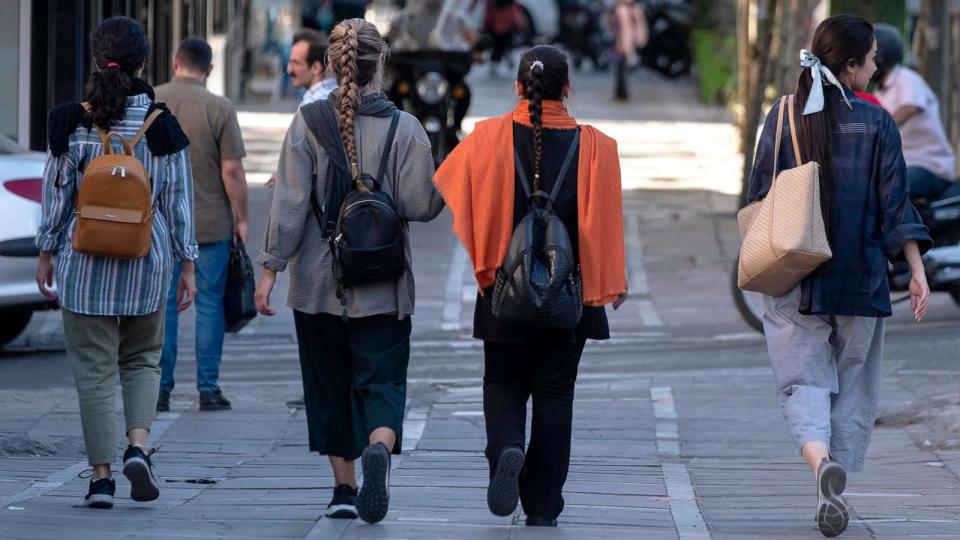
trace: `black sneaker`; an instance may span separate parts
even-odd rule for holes
[[[305,399],[301,395],[301,397],[294,399],[286,401],[285,403],[288,408],[301,410],[305,410]]]
[[[91,508],[108,509],[113,507],[113,500],[116,486],[113,478],[104,478],[94,481],[90,481],[88,493],[84,500],[85,507]]]
[[[333,519],[355,519],[358,517],[356,505],[357,493],[357,489],[346,484],[340,484],[334,490],[333,497],[326,510],[325,517]]]
[[[376,443],[366,447],[362,453],[362,460],[363,482],[356,500],[356,505],[359,517],[368,523],[376,523],[380,521],[386,516],[389,506],[389,481],[391,457],[389,451],[383,443]]]
[[[491,477],[487,493],[488,507],[493,514],[499,516],[509,516],[516,510],[519,500],[519,485],[518,480],[524,464],[524,455],[523,450],[517,447],[506,447],[501,453]]]
[[[199,397],[199,411],[231,410],[231,402],[223,395],[221,390],[217,389],[216,391],[201,391]]]
[[[528,516],[526,519],[526,526],[535,527],[557,527],[557,519],[553,519],[536,516]]]
[[[156,412],[168,412],[170,409],[170,403],[171,393],[167,391],[161,389],[159,392],[156,407]]]
[[[128,446],[123,457],[123,473],[129,480],[131,484],[131,497],[134,501],[143,502],[153,501],[159,497],[159,487],[152,470],[152,463],[149,457],[157,450],[153,450],[147,455],[140,447]]]
[[[846,485],[846,472],[841,464],[824,458],[817,470],[818,504],[816,517],[819,530],[825,537],[834,537],[844,532],[848,525],[849,519],[849,513],[845,503],[841,497]]]

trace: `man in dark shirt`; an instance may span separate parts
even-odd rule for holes
[[[245,152],[236,112],[229,101],[208,91],[204,86],[212,68],[212,52],[210,46],[200,38],[188,38],[180,46],[173,61],[175,75],[172,81],[156,88],[157,100],[166,103],[176,116],[190,141],[189,152],[194,180],[196,238],[199,245],[199,257],[196,263],[197,296],[196,301],[196,344],[197,386],[200,396],[200,410],[226,410],[232,407],[219,388],[219,372],[225,329],[223,301],[225,292],[230,245],[234,236],[246,242],[247,230],[247,186],[242,162]],[[174,386],[174,372],[177,354],[178,318],[175,299],[172,293],[167,305],[164,347],[161,358],[161,380],[157,411],[168,411],[170,396]],[[175,267],[173,278],[175,284],[180,267]]]

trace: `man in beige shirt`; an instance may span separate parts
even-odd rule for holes
[[[173,60],[174,74],[172,81],[156,88],[157,100],[166,103],[177,118],[190,141],[189,152],[194,183],[196,237],[200,255],[196,263],[196,341],[197,389],[200,395],[200,410],[228,410],[231,405],[219,388],[219,372],[225,329],[223,305],[231,240],[236,237],[245,242],[247,235],[247,187],[242,161],[245,151],[235,109],[229,101],[208,91],[204,86],[212,68],[212,50],[206,42],[198,38],[187,38],[180,46]],[[168,411],[170,396],[174,386],[174,371],[176,362],[178,323],[175,298],[171,296],[167,304],[164,345],[161,360],[161,380],[157,411]],[[175,284],[180,268],[175,266],[173,278]]]

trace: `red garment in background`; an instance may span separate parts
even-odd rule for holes
[[[519,5],[512,1],[509,5],[497,5],[501,3],[496,0],[487,0],[484,27],[485,31],[492,34],[500,35],[509,34],[517,30],[522,30],[526,28],[526,21],[521,10]]]
[[[873,94],[865,92],[855,92],[855,95],[859,98],[874,104],[878,106],[882,106],[880,102]]]

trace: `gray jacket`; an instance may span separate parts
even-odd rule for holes
[[[305,313],[342,315],[341,301],[336,297],[337,285],[332,268],[332,255],[326,241],[321,238],[321,231],[311,207],[311,198],[316,189],[318,201],[322,201],[327,180],[328,156],[306,126],[302,114],[298,110],[289,128],[282,147],[263,249],[257,263],[277,272],[285,271],[289,263],[290,283],[287,306]],[[405,220],[425,222],[434,219],[443,209],[443,200],[433,184],[434,165],[428,138],[418,120],[407,113],[401,113],[382,189],[393,197],[399,213]],[[386,282],[351,288],[345,291],[348,317],[355,318],[394,313],[401,319],[414,313],[415,290],[408,230],[405,231],[407,271],[395,282]],[[376,174],[391,119],[358,115],[356,121],[359,160],[362,170],[372,175]]]

